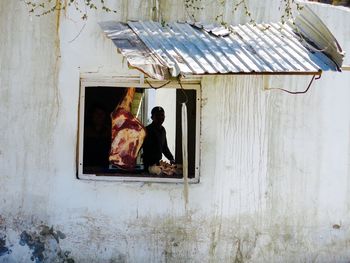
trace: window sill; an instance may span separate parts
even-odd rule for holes
[[[151,177],[147,176],[143,177],[137,176],[122,176],[106,175],[84,174],[78,176],[78,179],[85,180],[98,181],[119,182],[139,182],[160,183],[184,183],[184,179],[183,178],[159,177]],[[199,183],[199,178],[189,178],[187,183],[194,184]]]

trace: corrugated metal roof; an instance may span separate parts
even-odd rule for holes
[[[314,24],[308,20],[308,30],[305,29],[305,14],[302,19],[297,20],[298,28],[290,23],[286,24],[274,23],[253,25],[249,24],[233,26],[227,29],[221,26],[183,23],[169,23],[164,26],[156,22],[129,22],[125,24],[113,21],[101,23],[102,28],[109,38],[111,38],[120,51],[127,59],[130,65],[141,70],[152,78],[163,79],[180,75],[227,74],[246,74],[250,73],[267,74],[313,74],[328,70],[338,71],[344,55],[335,39],[320,20],[314,15],[311,19],[318,19],[314,27],[309,26]],[[321,22],[323,31],[317,32]],[[322,36],[323,40],[319,41],[318,36]],[[327,35],[323,34],[327,30]],[[310,33],[313,37],[309,38]]]

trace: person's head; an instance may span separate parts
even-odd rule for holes
[[[163,108],[159,106],[157,106],[153,108],[151,112],[151,118],[153,122],[156,126],[161,126],[163,124],[165,117],[165,113]]]

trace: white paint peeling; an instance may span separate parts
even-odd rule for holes
[[[61,18],[60,39],[61,53],[58,82],[55,77],[56,59],[55,54],[56,24],[54,16],[30,20],[22,4],[11,0],[0,1],[0,133],[0,203],[0,237],[6,234],[6,244],[0,243],[0,252],[3,247],[10,248],[12,253],[0,256],[0,262],[28,262],[33,250],[18,243],[22,231],[41,233],[41,225],[52,226],[67,236],[59,242],[59,249],[71,252],[70,256],[78,262],[302,262],[341,262],[349,259],[349,197],[350,139],[349,72],[323,74],[321,79],[314,82],[307,94],[295,96],[276,90],[265,91],[262,76],[230,76],[204,77],[202,83],[200,184],[189,185],[188,211],[184,208],[183,185],[83,181],[76,179],[76,147],[80,74],[91,70],[106,75],[139,74],[128,69],[116,53],[113,45],[100,31],[97,22],[101,20],[138,18],[147,19],[154,1],[119,1],[121,12],[116,16],[91,13],[84,29],[78,38],[70,43],[85,22],[73,18],[74,14]],[[350,45],[349,28],[338,26],[349,24],[350,10],[311,4],[312,9],[322,18],[348,54]],[[294,90],[305,90],[310,77],[287,77],[270,79],[269,85]],[[271,5],[251,0],[250,4],[255,12],[257,22],[275,20],[278,14],[271,11],[280,1],[270,1]],[[173,1],[159,1],[164,18],[184,18],[183,7]],[[211,12],[203,11],[202,19],[213,20]],[[46,240],[53,249],[56,245],[50,236]],[[232,21],[243,21],[245,17],[232,17]],[[56,254],[48,249],[48,258]]]

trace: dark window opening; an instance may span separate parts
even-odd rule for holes
[[[112,142],[111,137],[111,114],[119,103],[123,100],[125,94],[128,88],[116,87],[85,87],[84,102],[83,136],[82,173],[100,176],[120,176],[178,178],[182,178],[182,174],[178,173],[173,175],[167,176],[166,174],[156,175],[148,173],[144,168],[143,159],[143,152],[142,147],[137,155],[135,167],[131,170],[124,170],[110,164],[109,157]],[[186,93],[188,100],[187,104],[188,114],[188,150],[189,178],[194,178],[196,169],[196,114],[197,97],[196,90],[176,90],[176,101],[173,115],[176,116],[173,123],[175,138],[172,138],[175,143],[175,149],[172,154],[174,155],[176,164],[182,164],[182,154],[181,143],[182,139],[181,130],[181,102],[186,100],[184,93]],[[132,115],[138,118],[145,128],[150,122],[150,109],[154,106],[162,106],[162,101],[157,101],[156,105],[151,105],[156,103],[146,95],[147,89],[137,88],[134,98],[132,102],[131,111]],[[171,115],[166,113],[165,116]]]

